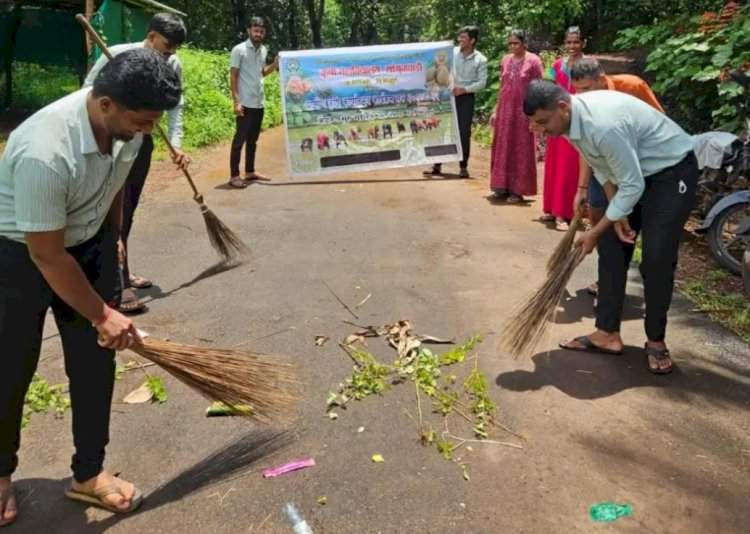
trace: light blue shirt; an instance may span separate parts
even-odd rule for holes
[[[465,88],[468,93],[475,93],[480,91],[485,88],[487,81],[487,60],[485,56],[479,52],[475,50],[470,54],[466,56],[461,52],[460,47],[454,47],[454,85]]]
[[[168,138],[173,147],[180,148],[182,143],[183,130],[184,89],[177,106],[167,111],[168,131]],[[102,55],[90,70],[84,82],[83,87],[92,87],[96,77],[109,60],[105,55]],[[115,56],[123,52],[131,50],[145,47],[145,43],[142,41],[135,43],[128,43],[116,45],[109,48],[111,54]],[[182,67],[181,63],[176,55],[172,53],[166,61],[176,71],[182,87]]]
[[[231,68],[239,70],[238,87],[239,103],[245,107],[259,109],[264,107],[263,68],[265,67],[268,52],[266,46],[260,45],[257,49],[249,39],[234,47],[231,53],[230,64]]]
[[[567,137],[580,152],[592,168],[597,180],[602,184],[609,182],[617,186],[618,190],[606,211],[607,219],[618,221],[629,215],[640,199],[645,189],[645,177],[651,176],[678,164],[693,149],[691,137],[673,121],[638,98],[617,91],[599,90],[572,96],[571,124]]]
[[[114,141],[111,154],[102,154],[99,150],[89,118],[86,102],[91,89],[85,88],[70,94],[35,113],[11,133],[0,163],[0,237],[24,243],[26,233],[64,230],[64,247],[76,246],[93,237],[98,231],[108,214],[115,196],[121,189],[135,160],[142,142],[142,135],[138,134],[131,142]]]

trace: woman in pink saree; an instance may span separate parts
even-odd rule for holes
[[[543,221],[555,221],[556,230],[564,231],[568,230],[568,223],[573,217],[573,201],[577,191],[580,156],[575,148],[563,137],[548,137],[547,142],[543,198]],[[567,30],[565,37],[565,48],[568,55],[557,60],[552,67],[555,82],[571,93],[575,92],[570,75],[570,67],[582,57],[585,44],[581,31],[578,27],[572,27]]]
[[[506,200],[510,203],[523,202],[523,195],[537,195],[537,180],[535,150],[535,136],[529,129],[528,119],[523,111],[523,100],[530,82],[543,76],[543,66],[541,60],[537,55],[528,52],[526,48],[526,33],[521,30],[513,30],[508,40],[509,53],[503,59],[501,65],[501,86],[496,109],[491,118],[493,130],[490,177],[490,186],[495,197]]]

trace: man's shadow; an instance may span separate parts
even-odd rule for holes
[[[675,400],[689,401],[690,395],[698,394],[708,398],[745,407],[750,400],[750,385],[725,373],[720,374],[706,367],[694,365],[704,361],[700,357],[690,354],[673,355],[675,366],[672,374],[660,376],[650,373],[647,368],[647,360],[643,348],[626,346],[623,354],[619,356],[580,352],[560,349],[536,354],[531,358],[535,366],[533,371],[518,370],[502,373],[496,377],[496,384],[505,389],[513,391],[534,391],[550,385],[575,399],[590,400],[608,397],[629,389],[644,387],[660,388],[664,394]],[[746,370],[728,369],[741,377],[750,375]]]
[[[581,288],[572,293],[566,290],[564,295],[559,304],[559,308],[553,317],[552,322],[556,324],[572,324],[581,322],[584,318],[595,318],[595,308],[596,298],[588,292],[588,288]],[[644,301],[643,297],[635,295],[626,295],[622,312],[622,321],[636,320],[643,319],[644,315]]]
[[[112,514],[100,521],[93,521],[86,515],[87,504],[71,501],[63,496],[70,484],[70,479],[60,480],[34,478],[18,480],[14,482],[19,511],[19,517],[15,524],[3,529],[3,534],[53,532],[78,534],[82,533],[101,534],[118,523],[136,515],[145,514],[160,507],[182,499],[193,493],[244,475],[257,461],[269,457],[291,444],[295,437],[288,430],[260,429],[245,434],[205,458],[152,492],[146,495],[142,506],[135,512],[124,515]]]

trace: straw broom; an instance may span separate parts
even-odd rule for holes
[[[294,413],[294,406],[299,397],[300,382],[294,366],[260,354],[249,352],[185,345],[164,341],[142,335],[142,342],[133,342],[129,349],[155,363],[180,381],[210,400],[225,403],[237,415],[252,417],[266,423],[289,421]]]
[[[567,252],[548,275],[547,279],[524,305],[516,313],[505,328],[503,345],[512,355],[517,356],[531,352],[543,336],[552,319],[572,274],[585,256],[581,248],[575,247],[567,250]]]
[[[203,195],[198,191],[190,174],[186,169],[181,169],[193,192],[193,200],[198,204],[202,214],[211,245],[225,262],[234,260],[250,252],[246,244],[211,211],[205,203]],[[110,59],[113,57],[107,46],[83,14],[77,14],[75,18],[100,48],[103,54]],[[176,152],[161,126],[157,124],[156,129],[173,157],[177,156]]]
[[[583,217],[583,207],[579,206],[576,211],[567,231],[549,258],[546,266],[548,275],[552,273],[562,263],[564,263],[569,253],[573,246],[577,232],[584,229],[582,221]]]

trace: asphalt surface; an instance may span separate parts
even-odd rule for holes
[[[223,188],[228,147],[217,147],[196,155],[194,172],[211,208],[253,248],[251,262],[212,276],[200,276],[216,262],[186,184],[164,163],[157,164],[131,238],[132,270],[158,282],[148,293],[150,312],[137,318],[138,327],[175,341],[250,349],[283,355],[300,366],[307,385],[297,421],[287,429],[269,428],[238,418],[205,418],[207,402],[153,366],[148,372],[164,378],[170,399],[162,405],[124,405],[120,399],[144,380],[141,371],[129,371],[117,382],[107,466],[137,484],[147,496],[142,510],[131,517],[119,517],[63,499],[72,449],[70,416],[35,415],[23,435],[21,466],[16,474],[20,520],[5,533],[225,533],[290,531],[281,507],[293,501],[316,532],[556,533],[561,532],[745,533],[750,526],[750,351],[737,338],[709,322],[677,296],[667,338],[679,370],[663,378],[646,372],[637,270],[633,275],[623,332],[628,348],[621,358],[556,351],[557,341],[592,329],[592,299],[581,289],[593,280],[593,260],[588,259],[575,275],[551,333],[531,358],[514,359],[500,349],[502,326],[517,306],[544,278],[543,263],[561,235],[537,222],[538,203],[518,207],[493,205],[486,200],[487,152],[475,151],[476,180],[423,179],[419,168],[305,181],[287,179],[281,131],[263,133],[258,168],[275,179],[238,191]],[[418,333],[463,339],[480,332],[486,338],[477,350],[502,422],[526,437],[525,442],[495,430],[492,439],[523,444],[524,449],[473,443],[458,452],[471,474],[467,482],[458,467],[418,443],[414,389],[405,384],[381,396],[354,403],[334,421],[325,416],[326,398],[351,371],[351,362],[335,343],[356,329],[343,321],[380,325],[401,319],[411,320]],[[39,373],[51,382],[64,382],[63,358],[50,320]],[[604,500],[632,504],[634,514],[608,525],[591,522],[589,506]],[[263,468],[310,456],[318,465],[273,480],[260,477]],[[351,307],[371,294],[354,319],[330,294],[326,283]],[[368,347],[386,362],[394,353],[380,340],[371,340]],[[468,438],[470,431],[451,418],[451,431]],[[332,339],[320,348],[313,343],[317,334]],[[386,461],[376,465],[369,458],[381,453]],[[122,364],[135,356],[122,353]]]

